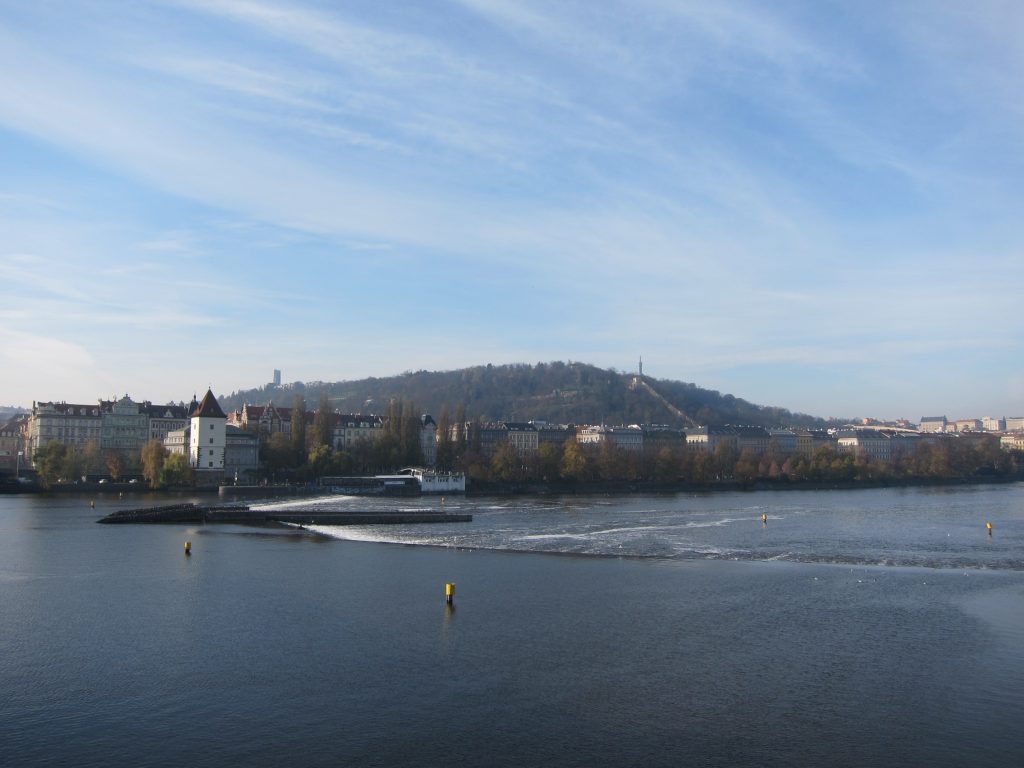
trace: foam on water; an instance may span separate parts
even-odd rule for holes
[[[571,497],[563,499],[512,499],[479,503],[463,497],[447,500],[444,509],[472,513],[473,522],[364,526],[307,526],[308,530],[345,540],[473,549],[646,558],[747,560],[871,566],[1024,570],[1024,485],[990,489],[988,503],[978,491],[937,495],[918,490],[831,492],[813,495],[782,492],[760,494],[765,503],[752,504],[742,494],[722,494],[700,497]],[[441,507],[439,498],[394,499],[334,496],[312,500],[277,502],[266,507],[284,509],[314,504],[333,511],[399,512],[436,511]],[[984,536],[984,519],[996,518],[996,536]],[[768,515],[768,525],[762,523],[761,514]]]

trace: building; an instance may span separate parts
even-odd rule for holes
[[[987,431],[1000,432],[1004,431],[1006,428],[1006,423],[1005,419],[986,416],[981,419],[983,429]]]
[[[601,425],[602,426],[584,426],[577,429],[576,441],[582,445],[601,445],[605,443],[626,451],[638,453],[642,452],[644,444],[644,432],[638,425],[609,427]]]
[[[826,430],[816,429],[799,429],[795,431],[796,443],[796,454],[805,458],[811,458],[821,447],[836,447],[836,442],[835,437]]]
[[[26,459],[26,438],[29,414],[20,414],[0,424],[0,474],[9,474],[13,476],[19,474],[21,470],[28,467],[28,463]]]
[[[504,444],[507,439],[507,428],[504,422],[489,422],[481,424],[474,422],[466,422],[464,434],[471,449],[478,447],[479,453],[486,458],[492,458],[497,452],[500,446]]]
[[[436,466],[437,460],[437,425],[432,416],[428,414],[423,414],[420,419],[420,449],[423,462],[426,467],[432,468]]]
[[[108,403],[101,401],[101,449],[115,451],[125,456],[137,456],[150,437],[149,432],[149,416],[140,409],[140,405],[126,395],[117,401]]]
[[[732,429],[736,436],[736,444],[737,450],[741,453],[748,451],[757,456],[762,456],[766,454],[768,450],[771,437],[768,430],[762,427],[756,426],[733,426]]]
[[[1000,445],[1003,450],[1024,451],[1024,432],[1010,432],[1005,434],[1000,437]]]
[[[257,436],[238,427],[226,425],[225,430],[224,479],[237,481],[241,479],[250,480],[255,478],[259,468],[259,441]]]
[[[794,431],[787,429],[768,429],[769,437],[769,452],[774,451],[783,456],[789,456],[797,452],[797,437]]]
[[[687,449],[693,451],[714,453],[720,445],[725,444],[729,446],[734,450],[738,450],[738,438],[734,430],[730,427],[704,426],[703,427],[687,428],[685,432]]]
[[[982,421],[979,419],[959,419],[951,422],[950,426],[954,432],[973,432],[982,431]]]
[[[34,402],[28,424],[28,437],[27,454],[31,459],[41,449],[51,442],[57,442],[80,449],[84,448],[87,442],[94,441],[99,445],[103,434],[103,427],[101,405],[70,404],[63,402]]]
[[[504,441],[513,448],[521,455],[529,455],[537,452],[539,445],[539,435],[533,424],[528,422],[501,422],[504,428]]]
[[[213,394],[209,389],[190,416],[189,450],[188,454],[190,466],[194,469],[197,485],[220,484],[224,474],[227,418]]]
[[[228,418],[228,423],[258,435],[262,441],[275,434],[282,433],[290,437],[292,422],[292,408],[275,406],[272,402],[265,406],[256,406],[244,404],[241,410],[232,413]]]
[[[839,451],[852,453],[859,458],[867,457],[875,461],[889,462],[892,457],[892,449],[890,433],[880,430],[861,428],[843,429],[837,431],[837,447]]]
[[[685,448],[686,442],[686,435],[684,430],[666,425],[644,424],[646,425],[632,425],[643,432],[643,450],[650,453],[656,453],[663,448],[669,448],[675,450]]]
[[[575,441],[576,435],[576,427],[572,425],[554,424],[550,424],[544,421],[532,421],[531,423],[537,434],[538,449],[540,445],[549,444],[562,448],[566,442],[570,440]]]
[[[1006,431],[1024,431],[1024,417],[1005,417],[1005,427]]]
[[[920,423],[920,432],[947,432],[948,422],[945,416],[932,416],[930,417],[922,417]]]
[[[189,408],[184,405],[154,405],[148,402],[143,402],[141,409],[148,417],[148,426],[149,440],[157,439],[163,442],[170,432],[185,428],[189,422]]]
[[[344,451],[350,451],[359,440],[376,440],[384,433],[383,421],[380,416],[360,414],[335,414],[332,418],[332,443],[335,450]]]
[[[146,443],[154,438],[163,442],[169,433],[183,428],[187,423],[189,409],[182,405],[157,406],[147,401],[138,404],[127,395],[115,401],[99,401],[94,405],[72,404],[61,402],[36,402],[27,418],[26,432],[28,445],[25,449],[26,455],[32,456],[47,444],[56,441],[81,451],[90,443],[94,443],[102,452],[114,451],[126,457],[137,457]]]

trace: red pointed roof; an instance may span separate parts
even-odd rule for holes
[[[208,389],[202,400],[190,416],[195,417],[220,418],[224,419],[227,417],[221,408],[211,390]]]

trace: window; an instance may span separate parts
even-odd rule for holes
[[[212,444],[214,443],[214,438],[211,437],[209,440],[209,443]]]
[[[210,423],[212,424],[209,425],[211,430],[215,429],[214,428],[214,424]]]

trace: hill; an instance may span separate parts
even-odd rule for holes
[[[14,406],[0,406],[0,423],[6,422],[8,420],[13,418],[18,415],[26,412],[26,409]]]
[[[221,397],[221,405],[227,409],[241,408],[242,404],[291,406],[297,393],[304,397],[307,410],[315,409],[322,393],[326,393],[333,408],[346,413],[386,413],[389,400],[400,399],[415,404],[418,412],[434,414],[435,418],[447,407],[453,418],[461,405],[469,419],[518,421],[541,420],[555,423],[666,424],[673,426],[739,424],[767,426],[826,426],[826,420],[781,408],[756,405],[742,399],[688,383],[644,377],[644,386],[636,386],[635,375],[576,362],[552,362],[535,364],[487,365],[442,372],[417,371],[386,378],[371,378],[347,382],[297,382],[277,387],[270,385]]]

